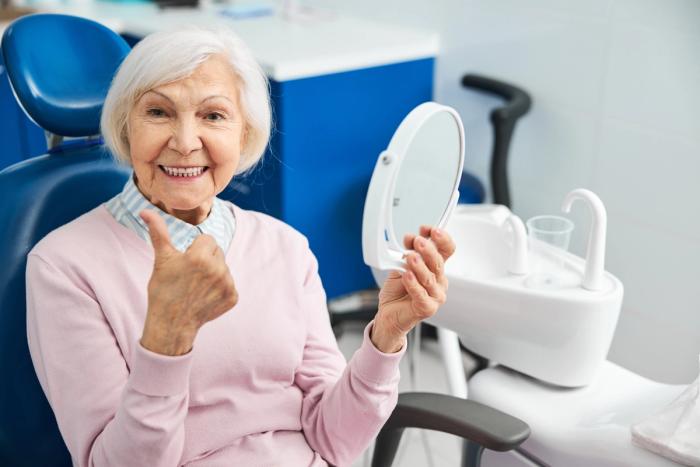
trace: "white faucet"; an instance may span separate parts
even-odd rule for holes
[[[527,258],[528,248],[527,241],[528,239],[525,227],[522,221],[518,216],[512,214],[503,222],[503,227],[510,226],[513,236],[513,249],[508,270],[511,274],[522,275],[528,273],[528,262]]]
[[[565,213],[569,213],[572,205],[576,200],[580,199],[586,201],[590,208],[592,215],[592,223],[589,235],[584,276],[582,287],[588,290],[594,291],[599,290],[603,287],[603,280],[606,240],[607,218],[606,209],[600,198],[588,189],[575,189],[566,195],[562,205],[562,209]]]

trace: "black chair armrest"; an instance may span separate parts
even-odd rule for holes
[[[413,392],[400,394],[396,408],[378,435],[375,446],[371,467],[389,467],[393,461],[404,429],[408,427],[435,430],[459,436],[478,445],[477,451],[470,454],[478,465],[481,451],[485,448],[497,451],[506,451],[516,448],[530,436],[530,427],[519,419],[477,402],[442,394]]]

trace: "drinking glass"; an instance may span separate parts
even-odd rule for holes
[[[527,279],[527,286],[541,288],[558,288],[564,284],[564,257],[562,253],[568,251],[571,235],[574,228],[573,222],[566,218],[552,215],[540,215],[528,219],[526,223],[529,237],[531,274]]]

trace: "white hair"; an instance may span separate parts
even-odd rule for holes
[[[188,77],[211,55],[220,54],[228,60],[239,81],[239,101],[245,123],[246,138],[236,175],[253,167],[263,155],[269,141],[271,125],[271,114],[268,79],[246,45],[232,30],[222,27],[210,29],[189,27],[183,30],[157,32],[149,35],[137,44],[122,63],[113,79],[103,106],[100,125],[105,144],[117,160],[126,164],[131,165],[127,127],[129,114],[137,101],[146,92],[156,87]]]

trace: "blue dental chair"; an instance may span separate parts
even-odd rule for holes
[[[123,186],[130,171],[114,163],[102,146],[99,136],[99,122],[102,104],[113,75],[130,48],[119,36],[99,24],[76,17],[53,15],[34,15],[19,19],[6,30],[2,40],[3,58],[12,87],[24,110],[31,119],[48,132],[49,150],[47,154],[17,163],[0,172],[0,254],[5,263],[0,272],[0,372],[5,378],[0,390],[0,466],[71,466],[71,459],[58,430],[53,414],[36,377],[26,341],[25,288],[26,255],[33,246],[49,232],[88,211],[117,194]]]
[[[53,414],[36,377],[27,345],[26,332],[25,272],[27,252],[48,233],[116,195],[122,188],[131,170],[114,162],[105,149],[99,136],[99,123],[102,104],[114,73],[129,51],[127,43],[114,32],[92,21],[72,16],[43,14],[21,18],[8,27],[2,39],[2,54],[13,89],[24,111],[47,132],[49,152],[13,165],[0,172],[0,253],[6,264],[0,269],[0,373],[5,378],[0,388],[0,466],[70,466],[72,462],[61,436]],[[505,451],[518,447],[529,435],[529,427],[522,421],[480,404],[439,394],[409,393],[400,395],[397,407],[377,439],[373,461],[375,467],[390,466],[405,427],[418,427],[448,432],[468,440],[471,465],[478,465],[483,448]]]

